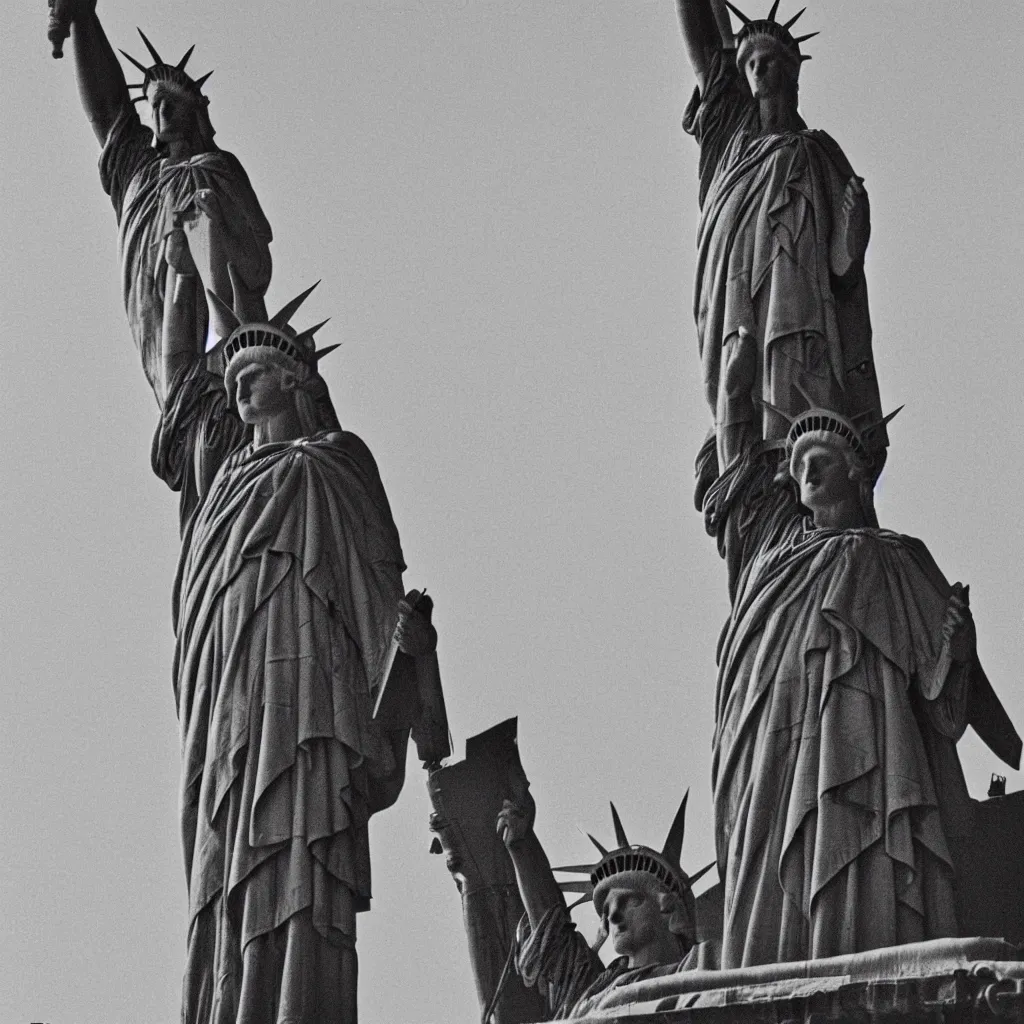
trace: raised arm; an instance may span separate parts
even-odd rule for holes
[[[158,373],[153,381],[154,392],[161,410],[165,406],[172,384],[182,370],[201,359],[197,344],[196,297],[202,285],[183,230],[177,225],[163,241],[167,266],[162,332],[163,343]]]
[[[521,896],[532,929],[536,930],[546,913],[555,906],[564,906],[564,900],[556,881],[548,858],[534,830],[535,804],[527,790],[516,803],[506,799],[497,821],[497,831],[512,859]]]
[[[723,49],[729,50],[734,49],[736,44],[728,9],[724,0],[710,0],[712,10],[719,35],[720,45]]]
[[[722,0],[677,0],[680,24],[688,55],[700,88],[704,91],[706,76],[714,53],[723,48],[731,48],[733,38],[728,13]]]
[[[97,0],[53,0],[52,19],[70,25],[77,80],[81,102],[99,143],[104,145],[120,111],[130,102],[126,81],[118,60],[103,30],[95,10]]]
[[[740,328],[739,332],[729,338],[726,344],[723,363],[723,384],[716,413],[716,427],[719,465],[724,471],[751,446],[761,440],[761,434],[757,422],[753,395],[757,372],[757,339],[745,328]]]

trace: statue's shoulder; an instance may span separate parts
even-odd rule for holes
[[[834,166],[837,172],[843,180],[850,178],[855,173],[845,153],[837,141],[826,131],[819,129],[807,129],[801,133],[819,147]]]
[[[895,572],[905,579],[917,578],[940,592],[948,591],[948,583],[925,543],[918,538],[882,528],[863,528],[843,531],[844,544],[856,553],[858,563],[863,571],[868,561],[875,562],[887,572]]]
[[[219,148],[215,144],[211,147],[192,159],[197,159],[209,164],[219,165],[223,170],[229,170],[232,174],[243,178],[248,182],[248,176],[241,162],[232,152]]]
[[[898,552],[921,543],[915,539],[888,529],[873,527],[859,527],[837,530],[834,535],[846,546],[862,550],[866,553]]]
[[[363,455],[372,459],[370,451],[365,442],[356,433],[342,429],[325,431],[314,439],[319,443],[337,448],[349,453]]]
[[[377,475],[378,471],[375,459],[366,443],[356,433],[346,430],[325,431],[308,441],[326,454],[333,454],[354,463],[365,472]]]

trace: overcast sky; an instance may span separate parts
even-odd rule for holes
[[[465,738],[518,713],[522,756],[539,805],[538,830],[556,862],[590,855],[582,829],[612,839],[607,800],[616,801],[631,840],[660,844],[684,789],[692,786],[685,866],[711,860],[710,757],[715,641],[727,610],[724,570],[691,502],[692,458],[707,428],[690,307],[696,215],[696,148],[678,124],[692,85],[670,0],[348,0],[241,5],[235,0],[103,0],[99,13],[114,44],[142,57],[139,24],[169,61],[197,43],[190,71],[217,70],[207,86],[218,143],[243,161],[275,232],[272,308],[322,277],[298,324],[334,317],[317,340],[343,346],[323,364],[343,424],[361,435],[378,458],[410,567],[405,581],[432,593],[451,724],[460,756]],[[0,304],[3,317],[0,649],[3,653],[0,1021],[64,1024],[177,1021],[186,927],[185,887],[177,825],[178,738],[171,684],[170,590],[177,554],[177,500],[148,469],[156,410],[127,330],[119,293],[114,216],[96,175],[97,146],[78,104],[71,61],[50,60],[44,1],[23,0],[5,15],[0,70],[5,243],[0,250]],[[924,539],[950,579],[970,582],[982,660],[1011,714],[1024,726],[1022,463],[1024,204],[1019,53],[1024,8],[1014,0],[962,5],[943,0],[816,2],[800,23],[814,38],[801,87],[804,118],[837,138],[871,193],[874,226],[867,266],[883,405],[907,407],[890,429],[892,448],[877,502],[881,524]],[[375,908],[360,918],[360,1001],[363,1024],[436,1024],[477,1019],[456,889],[430,846],[423,774],[412,763],[405,793],[372,827]],[[983,797],[995,759],[970,735],[960,746],[972,792]]]

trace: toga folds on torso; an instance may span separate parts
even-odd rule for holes
[[[729,567],[732,611],[720,640],[713,765],[716,843],[725,901],[722,966],[727,968],[831,956],[958,934],[955,894],[956,851],[970,827],[971,811],[955,745],[968,723],[1011,764],[1019,755],[1019,742],[975,656],[939,679],[945,614],[952,589],[921,541],[883,529],[818,530],[802,512],[790,485],[777,482],[778,454],[750,451],[731,465],[711,487],[704,502],[706,523]]]
[[[232,289],[227,269],[230,262],[253,294],[262,295],[269,284],[272,267],[269,246],[273,235],[242,165],[232,154],[216,148],[175,164],[161,157],[153,147],[153,132],[143,125],[132,106],[124,107],[107,137],[100,160],[101,181],[112,201],[118,220],[123,299],[128,320],[147,378],[152,385],[159,374],[167,269],[163,242],[180,218],[203,283],[196,291],[196,353],[205,353],[208,317],[204,287],[212,290],[231,307]],[[209,217],[196,203],[197,192],[207,191],[215,214]]]
[[[401,775],[392,748],[370,718],[402,592],[402,550],[374,460],[365,445],[353,434],[334,431],[295,442],[240,447],[224,464],[186,529],[175,590],[175,685],[182,744],[182,832],[189,892],[190,921],[184,1021],[263,1020],[320,1019],[309,1007],[337,999],[354,990],[355,913],[370,906],[369,818],[378,807],[375,786]]]
[[[161,157],[153,147],[153,135],[131,106],[124,107],[110,131],[100,159],[101,180],[112,201],[118,220],[123,299],[128,321],[147,378],[161,406],[161,418],[152,445],[153,471],[180,495],[180,521],[183,530],[222,461],[247,435],[224,392],[222,376],[207,366],[209,320],[205,288],[212,290],[231,307],[234,293],[227,265],[261,302],[270,281],[272,265],[269,247],[273,234],[242,166],[233,155],[218,148],[175,164]],[[176,279],[175,288],[190,288],[194,314],[186,328],[171,301],[165,239],[176,225],[184,230],[200,278]],[[167,347],[192,354],[168,380],[163,378]],[[196,331],[193,338],[165,337],[165,332]]]
[[[860,260],[838,277],[832,254],[846,187],[854,172],[839,146],[823,131],[803,130],[760,135],[757,108],[738,72],[732,52],[721,52],[713,60],[703,95],[698,89],[685,113],[684,128],[700,143],[700,216],[694,309],[706,397],[716,421],[722,408],[720,389],[722,354],[726,342],[744,326],[759,341],[758,397],[790,417],[806,410],[809,401],[852,418],[882,419],[873,359],[866,286]],[[789,426],[784,417],[764,407],[763,435],[768,441],[782,438]]]

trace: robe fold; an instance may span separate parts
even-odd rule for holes
[[[683,126],[700,144],[700,215],[694,309],[706,397],[715,420],[722,415],[721,363],[724,346],[744,326],[759,341],[757,396],[770,404],[763,407],[763,435],[766,440],[784,438],[789,422],[769,405],[791,417],[805,410],[808,400],[849,417],[878,422],[882,417],[872,352],[872,335],[862,263],[840,268],[833,255],[846,187],[855,174],[839,146],[823,131],[805,130],[761,135],[758,110],[730,52],[715,55],[702,93],[698,88],[686,111]],[[885,447],[884,427],[876,435],[875,444]]]
[[[970,716],[973,688],[988,685],[969,664],[942,671],[942,630],[951,588],[920,541],[882,529],[818,530],[801,512],[791,487],[777,482],[778,454],[772,452],[740,458],[711,486],[705,501],[706,523],[729,564],[732,611],[720,640],[713,769],[717,854],[725,891],[722,968],[826,957],[957,934],[953,867],[947,832],[965,827],[968,800],[954,746]]]
[[[216,148],[181,162],[170,162],[153,147],[153,132],[142,124],[134,107],[129,104],[120,112],[108,136],[100,158],[100,180],[112,201],[118,221],[123,300],[134,341],[141,354],[144,372],[151,385],[158,379],[163,352],[162,339],[167,269],[164,241],[179,218],[186,235],[204,287],[196,288],[196,353],[206,351],[208,312],[204,288],[210,288],[231,307],[233,298],[227,266],[230,262],[253,295],[263,296],[269,284],[272,267],[269,245],[273,234],[241,163],[230,153]],[[211,215],[196,201],[200,191],[207,197],[203,201]]]
[[[227,398],[222,377],[206,369],[205,360],[198,359],[190,365],[182,367],[171,382],[151,448],[151,465],[154,473],[179,495],[179,520],[182,532],[194,510],[207,491],[217,471],[228,455],[244,441],[247,431]]]
[[[398,536],[373,457],[355,434],[331,432],[289,443],[242,447],[227,459],[185,530],[174,599],[177,642],[174,675],[182,744],[182,833],[188,882],[190,919],[183,1016],[185,1024],[291,1024],[355,1020],[355,913],[370,905],[370,869],[367,826],[374,806],[374,784],[396,778],[404,768],[370,718],[401,596],[403,561]]]

